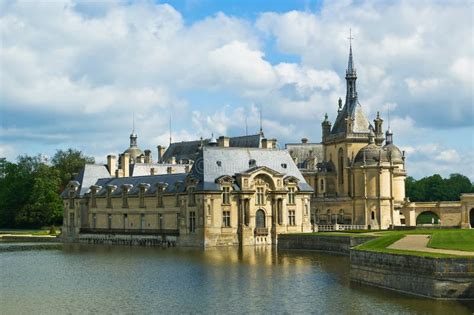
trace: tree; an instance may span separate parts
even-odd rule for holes
[[[61,181],[60,190],[63,190],[69,181],[73,179],[84,166],[85,164],[90,163],[94,163],[95,161],[93,157],[83,155],[81,151],[74,149],[70,148],[65,151],[61,150],[57,150],[51,161],[53,167],[58,170]]]
[[[412,201],[452,201],[459,200],[461,193],[467,193],[474,192],[474,186],[467,176],[459,174],[451,174],[449,178],[445,179],[436,173],[435,175],[430,176],[417,180],[411,177],[407,177],[406,182],[406,195]]]

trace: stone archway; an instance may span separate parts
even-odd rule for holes
[[[439,220],[440,220],[439,216],[434,212],[430,211],[423,211],[418,215],[416,219],[416,223],[417,225],[430,224],[439,224]]]
[[[472,208],[469,213],[470,222],[471,228],[474,228],[474,208]]]

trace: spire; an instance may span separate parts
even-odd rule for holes
[[[354,67],[352,48],[352,42],[353,36],[352,38],[351,28],[350,31],[350,35],[348,39],[350,40],[350,49],[348,63],[348,67],[346,71],[346,90],[347,88],[346,97],[346,104],[350,103],[351,100],[356,99],[357,99],[356,82],[357,77],[356,70]]]
[[[130,135],[130,147],[137,147],[137,134],[135,132],[135,127],[134,111],[132,114],[132,131]]]
[[[262,106],[260,103],[260,115],[259,113],[260,117],[260,134],[263,138],[263,132],[262,117]]]

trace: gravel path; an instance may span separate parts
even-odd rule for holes
[[[392,249],[405,250],[436,253],[465,256],[474,256],[474,252],[463,251],[443,249],[438,249],[426,247],[429,241],[429,235],[406,235],[405,237],[397,241],[391,245],[386,248]]]

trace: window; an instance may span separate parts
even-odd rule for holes
[[[92,224],[93,224],[92,228],[95,229],[96,227],[96,214],[94,213],[92,217]]]
[[[145,187],[140,187],[139,194],[139,207],[141,208],[145,208]]]
[[[250,169],[251,167],[255,167],[256,165],[256,160],[252,159],[250,159],[249,161],[249,165]]]
[[[289,224],[290,226],[294,226],[296,225],[295,214],[295,210],[289,210],[289,218],[288,216],[289,220]]]
[[[94,189],[91,193],[91,208],[97,208],[96,197],[96,192]]]
[[[217,166],[221,167],[222,166],[222,162],[218,160],[219,161],[216,161]]]
[[[188,206],[195,206],[196,204],[196,200],[194,191],[195,189],[194,187],[190,187],[188,190]]]
[[[176,198],[176,207],[179,207],[180,205],[179,195],[177,193]]]
[[[112,193],[111,188],[108,188],[107,191],[107,197],[106,195],[107,201],[107,208],[112,208],[112,200],[111,195]]]
[[[128,229],[128,214],[124,214],[123,217],[123,227],[124,229]]]
[[[230,204],[230,187],[223,187],[222,190],[223,188],[222,199],[222,203],[225,204]]]
[[[230,224],[230,211],[223,211],[223,227],[228,227],[232,226]]]
[[[374,220],[375,220],[375,213],[373,210],[371,213],[371,219]]]
[[[189,231],[190,233],[194,233],[195,232],[196,224],[196,218],[195,213],[194,211],[190,211],[189,214]]]
[[[158,225],[160,230],[163,229],[164,225],[164,219],[163,214],[159,213],[161,214],[158,214]]]
[[[265,199],[264,192],[264,188],[262,187],[257,187],[256,190],[256,204],[259,205],[263,205],[265,203],[264,200]]]
[[[295,187],[289,187],[288,190],[288,203],[291,204],[295,204]]]
[[[124,208],[128,208],[128,194],[126,188],[123,188],[122,193],[122,207]]]
[[[112,229],[112,215],[110,214],[108,214],[108,228],[109,230]]]
[[[322,178],[320,181],[320,192],[323,192],[324,190],[324,181]]]
[[[176,224],[178,230],[180,226],[180,213],[177,213],[176,216]]]
[[[282,163],[281,166],[282,168],[286,169],[287,168],[287,164],[286,163]]]
[[[158,189],[157,192],[157,207],[161,208],[162,206],[163,208],[163,191],[160,189]]]
[[[141,230],[144,230],[145,228],[145,214],[141,214],[140,227]]]
[[[75,204],[74,196],[74,192],[70,192],[69,195],[69,209],[74,209],[74,202]]]

